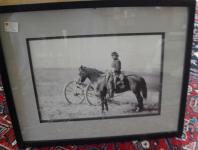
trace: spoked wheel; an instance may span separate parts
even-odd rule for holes
[[[68,103],[71,104],[80,104],[84,101],[85,97],[84,90],[83,86],[79,85],[77,82],[73,81],[69,82],[65,87],[65,90],[64,91],[65,97]]]
[[[95,105],[93,106],[101,105],[101,101],[99,97],[96,97],[94,89],[94,87],[90,85],[89,84],[86,90],[85,96],[87,100],[90,105]]]

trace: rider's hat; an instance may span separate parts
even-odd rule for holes
[[[115,51],[111,53],[111,56],[119,56],[117,52],[116,53]]]

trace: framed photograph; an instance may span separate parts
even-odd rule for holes
[[[145,0],[125,1],[87,1],[41,4],[6,6],[0,7],[0,22],[2,29],[0,33],[1,41],[0,56],[1,74],[9,108],[18,143],[21,147],[63,144],[76,144],[106,142],[162,137],[181,136],[182,132],[189,73],[195,4],[195,0],[174,0],[170,1],[158,0],[149,1]]]

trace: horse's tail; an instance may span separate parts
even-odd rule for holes
[[[146,82],[144,78],[141,78],[141,89],[143,97],[145,100],[147,97],[147,87]]]

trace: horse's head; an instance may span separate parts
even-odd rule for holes
[[[85,67],[81,65],[79,68],[79,80],[80,82],[84,82],[88,76],[88,73],[86,67]]]
[[[83,82],[88,78],[92,83],[97,81],[98,79],[99,78],[100,78],[103,73],[103,72],[98,70],[94,68],[92,68],[86,67],[81,65],[79,68],[79,78],[80,76],[79,82]]]

